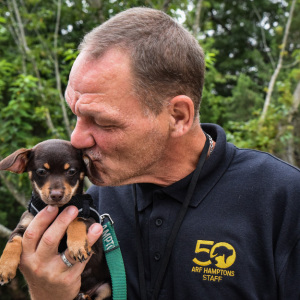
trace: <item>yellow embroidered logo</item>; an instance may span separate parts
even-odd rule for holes
[[[217,242],[205,240],[198,240],[196,244],[195,253],[197,257],[194,258],[193,261],[197,266],[193,266],[192,271],[198,273],[203,273],[203,280],[214,281],[220,282],[223,278],[223,276],[228,276],[232,277],[236,275],[233,270],[225,270],[233,265],[236,259],[236,252],[234,248],[231,244],[224,242]]]

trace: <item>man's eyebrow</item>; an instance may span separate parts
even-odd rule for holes
[[[65,103],[67,104],[67,108],[68,106],[71,110],[71,108],[67,100],[67,94],[65,91],[64,95]]]
[[[64,96],[65,101],[70,109],[71,107],[72,106],[68,103],[67,99],[68,99],[72,102],[70,103],[73,103],[72,95],[70,95],[71,90],[75,96],[76,94],[73,88],[68,84],[65,91]]]
[[[81,93],[77,91],[76,91],[70,86],[68,86],[65,92],[65,99],[68,94],[68,89],[71,89],[75,95],[79,95],[78,96],[77,100],[82,97],[86,96],[95,95],[105,95],[105,93],[100,93],[98,92],[92,93],[93,92],[89,93]]]
[[[94,96],[102,96],[106,94],[104,93],[81,93],[77,91],[76,91],[68,84],[66,89],[65,92],[65,100],[68,106],[72,111],[74,113],[73,109],[75,108],[77,102],[81,100],[79,99],[84,99],[85,97]]]
[[[66,101],[68,93],[67,90],[68,92],[68,85],[64,93],[64,98],[66,102],[67,102],[67,99]],[[68,104],[69,103],[67,103],[67,104]]]

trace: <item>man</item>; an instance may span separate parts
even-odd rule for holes
[[[74,146],[84,150],[89,170],[89,177],[95,185],[89,191],[93,196],[101,213],[109,213],[115,222],[115,227],[124,259],[128,284],[128,299],[168,299],[300,299],[300,248],[299,244],[300,228],[298,213],[300,209],[300,174],[299,170],[265,153],[239,149],[226,142],[225,132],[218,125],[200,124],[198,115],[204,79],[204,55],[196,40],[183,28],[162,12],[144,8],[134,8],[119,14],[87,35],[79,47],[81,51],[72,68],[66,93],[66,99],[77,120],[71,141]],[[80,287],[80,276],[85,264],[75,263],[66,250],[66,257],[75,266],[68,268],[57,253],[58,241],[63,235],[68,225],[77,215],[74,206],[61,213],[51,226],[47,228],[57,214],[57,209],[49,207],[40,213],[30,225],[24,236],[21,269],[28,283],[32,299],[74,299]],[[89,240],[93,244],[102,232],[101,226],[96,224],[89,230]]]

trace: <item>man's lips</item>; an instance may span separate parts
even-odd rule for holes
[[[92,160],[89,156],[85,154],[83,157],[83,159],[87,169],[87,175],[91,182],[97,185],[97,184],[101,184],[104,183],[100,175],[95,166],[96,163],[98,163],[100,162],[96,160]]]
[[[89,168],[90,161],[89,156],[88,158],[85,154],[83,157],[84,162],[87,168],[88,166]]]

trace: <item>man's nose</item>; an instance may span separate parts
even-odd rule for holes
[[[93,147],[95,143],[94,139],[90,130],[88,124],[84,123],[86,122],[80,118],[77,118],[76,126],[75,127],[71,135],[71,142],[74,147],[78,149],[85,149]]]

